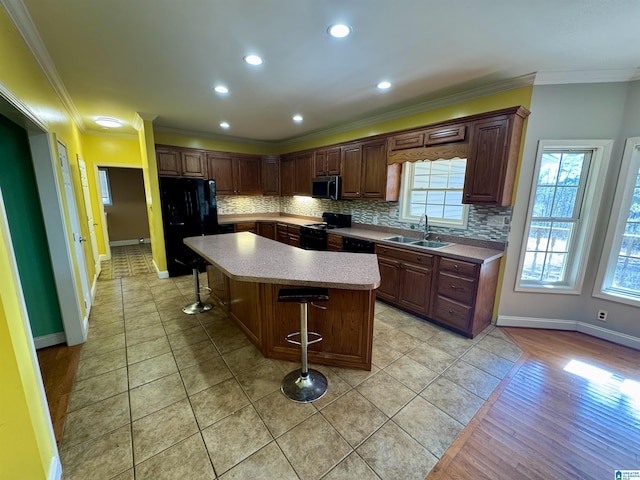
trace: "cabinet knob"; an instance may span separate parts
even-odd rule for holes
[[[448,312],[449,314],[453,314],[453,310],[449,309]]]
[[[464,195],[467,197],[470,197],[470,194],[468,193]]]
[[[453,268],[457,270],[459,268],[458,264],[454,264],[453,267]]]
[[[457,288],[455,285],[450,285],[450,288],[454,290]]]

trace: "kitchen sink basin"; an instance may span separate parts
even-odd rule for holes
[[[412,244],[410,243],[416,242],[416,238],[414,237],[394,236],[393,237],[383,238],[382,240],[400,243]]]
[[[434,249],[442,248],[448,246],[453,245],[453,244],[449,242],[445,242],[428,240],[421,240],[419,241],[415,241],[410,244],[412,245],[419,246]]]

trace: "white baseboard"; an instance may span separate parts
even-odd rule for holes
[[[65,343],[66,339],[64,332],[55,333],[41,336],[37,337],[34,337],[34,344],[36,349],[38,349],[60,344]]]
[[[169,278],[169,274],[168,271],[160,271],[156,263],[155,264],[155,260],[152,260],[153,265],[160,279],[164,279]]]
[[[47,479],[50,480],[62,480],[62,468],[59,456],[56,455],[51,459],[49,473]]]
[[[99,260],[102,261],[107,261],[111,259],[111,255],[109,254],[100,254],[99,256]]]
[[[140,243],[139,239],[128,239],[130,240],[110,241],[109,243],[110,247],[124,246],[131,245],[136,245],[140,244]],[[151,243],[150,238],[144,238],[142,243],[147,243],[145,244]]]
[[[91,290],[91,304],[93,305],[97,288],[97,282],[99,274],[100,273],[96,273],[94,276],[92,283]]]
[[[570,331],[575,331],[586,334],[638,350],[640,350],[640,338],[629,335],[583,322],[577,321],[557,319],[548,319],[527,317],[507,316],[499,315],[496,324],[498,326],[531,328],[548,329]]]

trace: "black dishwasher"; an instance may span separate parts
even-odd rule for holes
[[[375,253],[375,243],[370,241],[348,237],[344,236],[343,239],[343,251],[347,252],[360,253]]]

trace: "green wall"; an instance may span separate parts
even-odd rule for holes
[[[26,131],[4,117],[0,115],[0,185],[2,189],[10,232],[32,332],[34,338],[64,331],[63,327],[48,247],[42,212],[40,206],[35,177]]]

